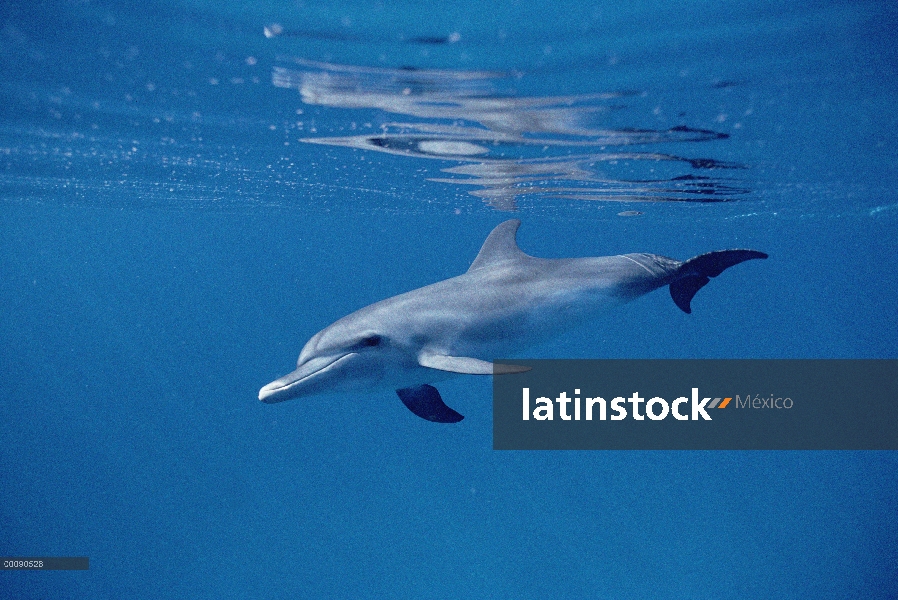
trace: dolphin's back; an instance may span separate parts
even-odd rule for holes
[[[465,276],[482,277],[494,285],[504,282],[512,284],[529,281],[539,286],[538,295],[557,293],[604,292],[623,301],[631,300],[669,283],[682,264],[676,260],[653,254],[639,253],[615,256],[563,259],[544,259],[527,255],[517,245],[516,234],[520,224],[520,220],[509,220],[495,227],[485,241]]]
[[[456,330],[454,340],[470,354],[488,356],[511,351],[550,339],[601,312],[632,300],[668,283],[681,263],[652,255],[617,256],[568,259],[545,259],[528,256],[522,255],[473,269],[462,275],[415,291],[409,296],[396,298],[404,303],[402,314],[430,313],[429,326]],[[447,352],[461,351],[460,348],[446,348]],[[459,321],[459,315],[465,315],[464,324]]]

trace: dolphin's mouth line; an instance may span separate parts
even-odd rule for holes
[[[272,396],[282,393],[312,377],[319,375],[337,366],[338,364],[352,356],[358,353],[352,352],[339,357],[322,367],[297,379],[275,388],[270,388],[271,384],[266,385],[260,392],[260,400],[264,400]]]

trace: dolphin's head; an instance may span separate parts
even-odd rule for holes
[[[347,392],[368,390],[390,382],[397,371],[417,368],[417,362],[397,346],[390,336],[374,327],[348,323],[343,319],[326,328],[311,338],[303,348],[298,358],[296,370],[264,386],[259,393],[259,399],[269,404],[320,393],[342,391]]]

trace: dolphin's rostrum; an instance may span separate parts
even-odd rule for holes
[[[259,398],[267,404],[330,391],[363,391],[386,386],[396,390],[403,403],[418,416],[434,422],[458,422],[464,417],[444,404],[437,389],[430,384],[455,374],[494,375],[493,357],[511,355],[560,334],[602,310],[630,301],[666,285],[676,305],[687,314],[696,292],[725,269],[750,259],[767,258],[765,253],[741,248],[707,253],[683,262],[662,256],[640,253],[614,256],[564,259],[541,259],[522,253],[515,240],[520,221],[511,219],[497,226],[489,235],[467,273],[369,305],[334,322],[311,338],[301,351],[295,371],[261,388]],[[519,372],[526,368],[497,364],[494,372]]]

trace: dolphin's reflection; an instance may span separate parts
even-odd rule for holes
[[[276,67],[273,73],[274,86],[298,89],[305,104],[358,109],[378,109],[393,114],[420,118],[420,122],[385,123],[376,134],[306,138],[303,142],[356,148],[414,157],[456,161],[458,165],[442,169],[447,174],[460,177],[432,178],[431,181],[479,187],[469,192],[498,210],[515,210],[517,197],[530,196],[594,201],[637,202],[721,202],[737,198],[749,192],[725,178],[681,172],[687,165],[690,170],[739,169],[743,166],[707,158],[687,158],[663,152],[623,151],[624,147],[721,140],[728,134],[682,126],[663,130],[628,128],[605,129],[597,124],[602,115],[625,108],[616,102],[638,92],[620,92],[547,97],[516,97],[500,87],[516,80],[519,74],[484,71],[389,69],[340,65],[295,59],[301,70]],[[613,175],[625,171],[627,177]]]

